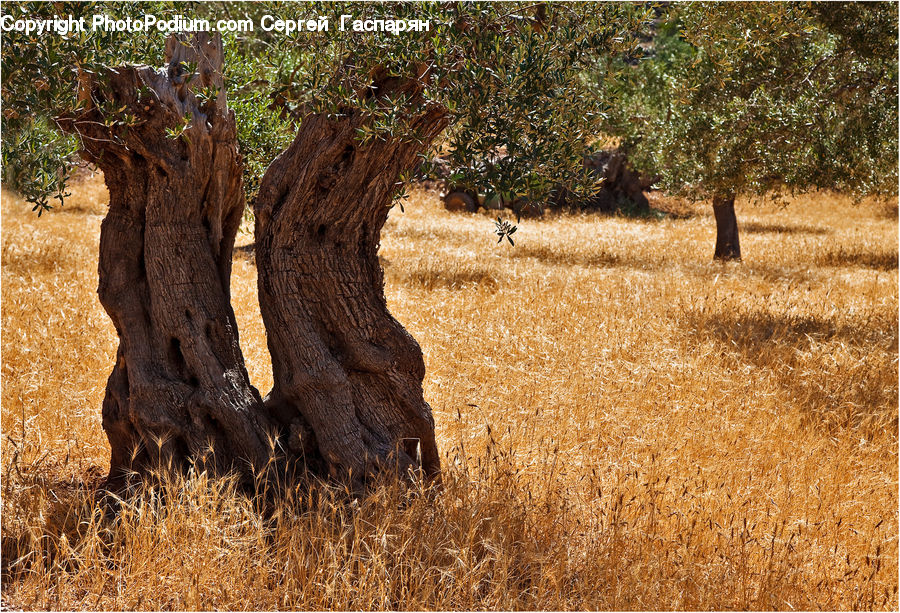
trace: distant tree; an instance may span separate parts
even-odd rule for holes
[[[538,169],[522,175],[516,166],[495,179],[506,188],[529,190],[538,182],[573,181],[571,168],[579,168],[586,114],[579,83],[565,77],[588,56],[627,49],[641,12],[626,4],[484,4],[96,3],[35,2],[3,5],[13,17],[109,14],[121,19],[143,15],[254,19],[257,31],[238,35],[183,35],[171,36],[90,32],[67,37],[5,32],[2,39],[3,177],[42,210],[65,194],[67,166],[75,150],[102,169],[111,197],[100,240],[100,299],[116,326],[120,343],[103,406],[103,424],[112,446],[111,481],[165,464],[181,465],[205,456],[206,466],[221,472],[236,469],[246,477],[300,466],[359,484],[384,468],[415,469],[432,478],[440,471],[431,410],[423,397],[424,364],[419,346],[387,310],[377,252],[382,228],[395,198],[429,146],[451,125],[478,133],[466,146],[487,151],[502,145]],[[229,287],[233,244],[247,197],[254,211],[260,304],[273,365],[274,386],[264,400],[250,384],[239,346]],[[329,17],[329,30],[288,34],[257,30],[263,14],[302,20]],[[378,19],[430,21],[430,30],[417,32],[357,31],[353,24],[378,28]],[[352,15],[339,32],[340,15]]]
[[[717,226],[716,259],[741,259],[734,200],[737,194],[757,195],[832,189],[858,196],[897,194],[897,8],[895,3],[803,2],[781,3],[739,2],[735,3],[673,3],[659,12],[659,29],[643,58],[621,83],[624,101],[614,118],[634,163],[660,175],[659,186],[694,199],[711,198]]]

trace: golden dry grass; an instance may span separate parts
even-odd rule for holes
[[[3,193],[2,306],[3,599],[22,608],[105,609],[659,609],[894,609],[898,607],[898,299],[896,210],[820,194],[797,198],[787,209],[738,203],[745,263],[724,265],[710,261],[715,229],[704,207],[689,219],[646,221],[564,215],[522,224],[516,246],[497,245],[488,216],[446,214],[433,194],[416,191],[385,227],[383,250],[389,306],[422,345],[427,366],[425,393],[434,410],[445,473],[445,489],[434,496],[414,496],[389,486],[359,504],[332,497],[284,501],[273,517],[260,512],[255,500],[236,493],[227,480],[175,479],[125,505],[116,518],[102,517],[90,496],[108,457],[98,409],[115,351],[114,331],[95,295],[97,246],[105,193],[95,179],[79,187],[69,205],[38,220],[16,196]],[[234,269],[234,302],[251,380],[265,392],[272,381],[257,301],[253,258],[239,254]]]

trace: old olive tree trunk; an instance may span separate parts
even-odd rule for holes
[[[103,423],[111,448],[110,482],[121,483],[129,473],[180,466],[199,459],[218,473],[235,470],[248,478],[266,466],[272,454],[269,433],[272,429],[257,391],[250,384],[238,342],[238,332],[230,301],[230,279],[233,242],[242,216],[241,157],[237,150],[234,114],[227,107],[223,88],[221,39],[201,34],[169,37],[166,48],[167,66],[160,70],[144,66],[128,66],[82,77],[80,95],[85,105],[81,111],[58,121],[63,128],[81,137],[85,157],[102,168],[110,196],[109,211],[101,226],[98,296],[116,326],[119,339],[116,363],[110,376],[103,405]],[[194,93],[209,86],[219,92],[217,98],[201,102]],[[109,125],[109,109],[134,118]],[[196,64],[196,71],[187,74],[184,63]]]
[[[273,364],[274,386],[265,401],[273,416],[293,433],[290,447],[302,446],[302,454],[320,461],[330,475],[358,482],[382,470],[420,469],[426,477],[436,477],[440,468],[431,410],[423,397],[424,363],[420,347],[388,310],[385,299],[383,272],[377,256],[381,234],[402,172],[414,168],[418,156],[448,123],[444,109],[418,105],[422,84],[416,79],[383,78],[372,83],[369,94],[377,98],[405,94],[410,108],[422,110],[406,118],[407,136],[383,136],[361,145],[356,131],[370,120],[357,110],[348,110],[337,118],[313,113],[301,118],[295,141],[267,168],[255,205],[259,298]],[[307,439],[298,443],[295,433]]]
[[[713,208],[717,231],[717,235],[714,258],[718,260],[740,260],[741,256],[737,221],[734,208],[735,195],[731,194],[726,196],[716,196],[713,200]]]
[[[387,309],[378,254],[380,236],[401,174],[415,167],[419,155],[448,123],[444,108],[420,105],[421,80],[383,76],[368,87],[372,97],[403,95],[417,113],[406,116],[404,135],[386,135],[361,145],[356,132],[372,119],[351,109],[337,117],[313,114],[303,117],[294,142],[267,169],[255,206],[260,304],[272,357],[275,385],[264,402],[250,384],[239,346],[229,287],[233,244],[242,213],[241,158],[237,150],[235,121],[223,94],[221,39],[201,34],[172,36],[167,42],[167,66],[162,70],[128,66],[81,78],[82,111],[59,120],[60,126],[82,138],[84,155],[103,170],[110,194],[110,207],[101,229],[99,299],[115,324],[120,343],[103,404],[103,424],[112,448],[110,482],[122,483],[128,474],[169,467],[182,468],[198,460],[218,474],[236,470],[249,482],[263,471],[293,470],[300,459],[305,469],[359,485],[381,471],[417,469],[431,479],[440,473],[430,406],[423,399],[424,362],[419,346]],[[201,88],[219,92],[212,100],[195,96]]]

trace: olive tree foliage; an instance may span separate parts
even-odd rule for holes
[[[572,185],[581,180],[581,151],[594,122],[578,75],[587,58],[628,49],[642,16],[631,5],[534,4],[180,3],[156,2],[135,4],[23,3],[11,7],[28,18],[109,13],[120,19],[152,12],[157,18],[249,18],[258,28],[242,34],[173,36],[92,32],[68,36],[7,33],[2,42],[3,162],[7,180],[42,211],[65,194],[67,171],[74,150],[102,168],[111,197],[100,239],[99,298],[115,324],[121,342],[103,403],[103,422],[112,450],[110,480],[152,469],[162,462],[185,465],[215,449],[214,470],[238,470],[249,480],[262,473],[295,474],[294,467],[359,483],[388,467],[437,477],[440,465],[432,415],[422,389],[425,367],[420,347],[388,310],[378,252],[381,230],[408,177],[449,126],[452,141],[486,156],[509,152],[529,166],[499,165],[492,186],[528,193],[548,184]],[[240,351],[236,319],[230,304],[231,253],[243,201],[253,206],[260,308],[272,361],[274,386],[264,397],[251,385]],[[300,21],[329,18],[328,31],[260,32],[262,15]],[[430,28],[412,32],[369,31],[380,20],[429,22]],[[515,227],[498,224],[507,237]]]
[[[483,194],[489,200],[496,194],[504,194],[510,200],[521,197],[531,200],[543,200],[553,190],[563,189],[574,199],[591,195],[597,186],[595,177],[586,171],[583,160],[591,142],[603,131],[610,111],[617,104],[610,95],[597,97],[585,75],[600,57],[609,59],[633,52],[638,35],[646,26],[650,12],[642,6],[620,3],[589,7],[604,26],[590,25],[580,36],[575,33],[585,27],[566,13],[575,9],[541,4],[519,12],[519,18],[529,25],[519,34],[519,43],[508,53],[497,54],[497,64],[482,66],[468,58],[462,66],[466,81],[465,105],[459,106],[459,120],[446,139],[447,161],[452,172],[449,181]],[[546,30],[562,28],[564,38],[573,40],[574,44],[562,49],[547,46]],[[483,26],[464,16],[458,23],[464,35],[477,33]],[[499,44],[496,39],[473,37],[474,47],[482,53],[486,46]],[[525,130],[519,136],[511,135],[515,130]]]
[[[450,154],[456,180],[489,193],[545,194],[556,185],[577,194],[595,189],[594,179],[583,171],[584,144],[595,136],[613,103],[598,97],[581,76],[598,56],[611,57],[631,51],[648,14],[645,9],[624,3],[429,3],[137,2],[23,2],[5,4],[3,13],[18,17],[91,16],[102,12],[121,19],[152,13],[161,20],[176,17],[253,19],[256,31],[225,35],[227,98],[235,113],[244,164],[244,186],[251,202],[267,164],[291,141],[298,119],[306,112],[345,113],[349,108],[363,111],[373,118],[358,134],[360,142],[402,133],[409,101],[401,94],[387,103],[368,94],[374,69],[401,76],[418,69],[428,84],[417,104],[442,106],[451,126],[437,144]],[[68,173],[80,147],[77,137],[56,131],[55,118],[79,111],[76,83],[81,74],[103,75],[106,67],[130,64],[161,65],[164,34],[154,31],[143,34],[96,31],[66,36],[7,32],[2,35],[4,183],[24,195],[40,214],[65,197]],[[351,21],[381,18],[429,20],[428,33],[353,32]],[[329,18],[329,31],[265,32],[259,29],[260,18],[266,14],[288,19]],[[102,109],[109,122],[127,126],[135,117],[112,106]],[[183,125],[171,126],[173,138],[190,122],[188,117]],[[341,15],[349,15],[345,31],[338,31]]]
[[[89,35],[72,34],[65,38],[34,33],[4,32],[0,38],[2,89],[2,177],[4,185],[21,193],[39,214],[50,208],[53,199],[63,202],[70,169],[76,158],[79,147],[78,140],[57,130],[55,119],[58,114],[77,108],[77,76],[79,69],[88,72],[97,65],[118,63],[123,57],[136,61],[139,56],[149,63],[161,60],[159,45],[141,37],[116,39],[100,31]],[[51,18],[61,12],[75,16],[90,15],[90,4],[71,3],[6,3],[2,9],[3,15],[15,18]],[[123,7],[124,14],[137,14],[129,7]]]
[[[659,12],[657,33],[643,60],[620,83],[623,96],[615,121],[635,162],[660,176],[659,187],[693,199],[802,192],[819,188],[839,190],[856,196],[896,194],[897,183],[897,7],[890,2],[697,3],[673,3]]]
[[[86,100],[79,97],[79,81],[86,78],[98,79],[102,88],[108,80],[108,69],[126,64],[162,66],[165,34],[155,30],[143,33],[91,30],[75,32],[66,36],[50,33],[4,32],[0,38],[2,46],[2,152],[4,184],[24,196],[39,214],[51,208],[53,201],[64,202],[70,173],[84,144],[77,134],[67,134],[57,129],[57,119],[63,116],[75,116],[84,109]],[[271,102],[266,92],[254,87],[253,83],[272,68],[263,62],[246,63],[243,51],[254,40],[236,37],[225,46],[228,68],[226,82],[230,106],[245,120],[238,123],[247,178],[259,177],[268,162],[290,139],[290,125],[266,108]],[[209,6],[205,3],[143,2],[12,2],[4,4],[3,13],[14,18],[47,19],[55,16],[91,19],[95,14],[105,14],[116,19],[138,19],[148,13],[162,21],[181,16],[207,17],[217,15],[216,7],[230,15],[238,9],[253,9],[253,4]],[[101,100],[100,110],[109,126],[129,127],[138,120],[132,111]],[[170,126],[169,136],[177,139],[191,119],[186,116],[181,123]]]

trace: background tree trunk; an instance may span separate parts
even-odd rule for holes
[[[734,194],[726,196],[714,196],[713,201],[713,208],[717,229],[717,236],[714,259],[723,260],[741,260],[738,227],[734,207]]]
[[[424,363],[419,345],[387,310],[382,269],[377,257],[381,232],[402,173],[415,167],[419,155],[448,123],[444,109],[433,106],[408,119],[408,126],[419,138],[391,136],[360,145],[356,130],[369,121],[355,110],[336,119],[314,113],[303,118],[293,144],[272,163],[262,180],[256,204],[256,255],[261,309],[273,363],[274,386],[265,401],[273,417],[292,432],[289,448],[301,450],[310,464],[317,463],[332,476],[358,483],[385,469],[420,467],[428,478],[439,474],[439,460],[431,411],[423,396]],[[415,108],[419,82],[389,79],[371,86],[376,96],[403,90],[412,101],[407,108]]]
[[[191,38],[170,36],[166,46],[167,67],[159,71],[148,67],[123,67],[81,81],[82,113],[59,120],[61,127],[81,137],[85,156],[102,168],[110,195],[109,211],[101,227],[98,295],[115,325],[120,343],[103,404],[103,424],[111,446],[110,482],[118,485],[129,472],[181,466],[198,459],[217,472],[236,469],[248,477],[265,466],[272,452],[266,434],[271,425],[266,419],[258,392],[250,384],[238,342],[238,332],[230,301],[230,279],[233,242],[242,216],[241,158],[237,150],[234,114],[227,107],[222,86],[222,40],[200,33]],[[190,89],[216,87],[219,98],[199,103]],[[109,110],[124,108],[115,117],[135,116],[133,121],[108,125]],[[185,74],[182,62],[197,63],[196,73]],[[184,132],[173,138],[166,129]]]

